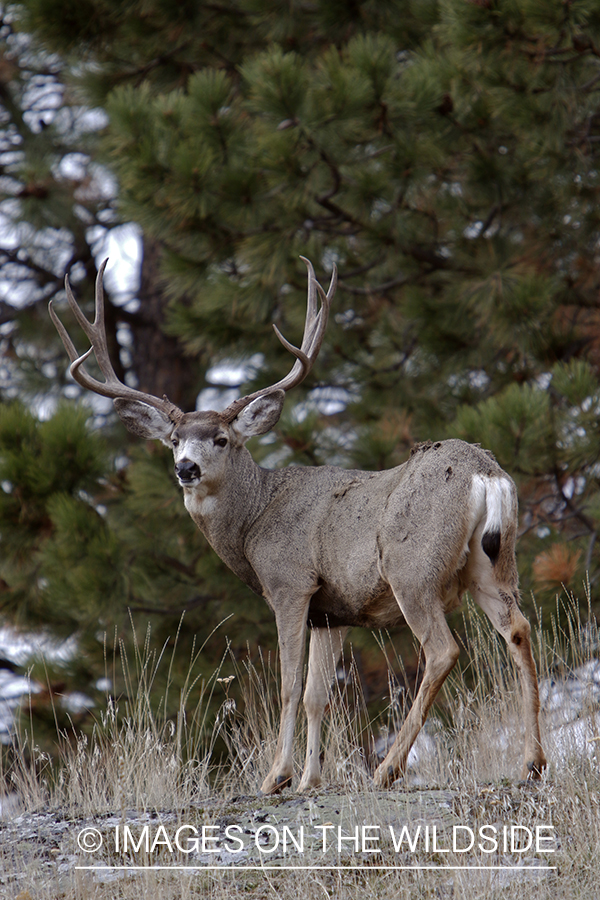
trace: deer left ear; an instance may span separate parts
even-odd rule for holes
[[[286,393],[282,390],[277,390],[257,398],[242,410],[233,422],[231,427],[244,442],[252,436],[266,433],[275,425],[281,414]]]

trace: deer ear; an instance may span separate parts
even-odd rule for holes
[[[171,445],[169,438],[175,427],[173,422],[164,414],[157,409],[139,401],[118,398],[113,401],[118,414],[128,430],[134,434],[145,439],[158,439],[170,447]]]
[[[259,397],[246,406],[233,421],[231,426],[236,433],[244,442],[252,436],[266,433],[274,426],[280,417],[286,393],[282,390],[277,390]]]

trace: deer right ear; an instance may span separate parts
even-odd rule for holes
[[[174,423],[163,413],[157,409],[140,401],[118,398],[113,401],[118,414],[128,430],[137,436],[147,439],[158,439],[171,448],[170,436],[174,429]]]

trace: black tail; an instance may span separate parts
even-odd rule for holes
[[[501,535],[499,531],[484,532],[481,542],[482,547],[487,556],[489,557],[493,566],[496,562],[500,551],[501,541]]]

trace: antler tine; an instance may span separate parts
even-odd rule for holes
[[[162,411],[175,423],[184,413],[165,396],[161,398],[130,388],[118,379],[110,360],[107,345],[104,318],[104,306],[103,275],[108,260],[106,258],[99,269],[95,286],[95,315],[93,323],[89,322],[81,310],[73,294],[68,277],[65,275],[65,289],[69,306],[80,326],[92,344],[91,348],[82,355],[79,355],[67,331],[54,310],[52,300],[49,304],[49,313],[71,361],[69,371],[74,380],[86,389],[112,399],[127,399],[140,401]],[[83,364],[93,352],[100,369],[106,380],[102,382],[89,375]]]
[[[328,321],[330,307],[337,285],[337,269],[334,264],[331,281],[327,294],[318,282],[311,262],[306,257],[300,257],[306,264],[308,271],[308,283],[307,308],[303,338],[300,348],[296,347],[283,336],[276,325],[272,326],[282,345],[295,356],[296,360],[288,375],[275,384],[234,401],[222,414],[228,421],[232,421],[246,405],[256,398],[277,390],[287,391],[304,380],[310,371],[319,353]],[[322,304],[318,309],[317,296]]]
[[[106,396],[114,396],[106,391],[106,386],[121,384],[114,371],[108,352],[104,322],[104,304],[103,275],[109,259],[105,259],[99,269],[95,284],[95,315],[93,324],[89,322],[78,305],[71,288],[68,275],[65,276],[65,290],[69,306],[78,323],[90,341],[93,346],[83,355],[71,360],[70,373],[74,379],[88,389],[101,393]],[[93,351],[101,371],[106,380],[106,385],[92,377],[83,369],[83,364]]]
[[[53,308],[53,301],[51,300],[48,305],[49,315],[59,334],[71,361],[69,372],[76,382],[88,390],[108,396],[110,396],[104,389],[102,383],[91,377],[83,367],[83,362],[94,352],[92,347],[84,354],[80,356],[77,351],[66,330]]]
[[[108,358],[104,326],[104,293],[102,279],[109,259],[105,259],[98,272],[95,284],[95,315],[94,324],[90,323],[81,310],[73,294],[68,274],[65,277],[65,290],[69,306],[79,324],[91,342],[96,352],[104,351]],[[112,371],[112,366],[109,360],[109,366]]]
[[[306,317],[305,321],[307,326],[312,321],[317,313],[317,290],[320,286],[316,278],[313,265],[308,258],[301,256],[300,259],[304,262],[307,267],[308,273],[308,282],[307,305]]]
[[[281,334],[275,325],[273,326],[279,339],[286,348],[295,355],[303,365],[308,367],[302,378],[307,374],[319,353],[328,321],[330,307],[337,285],[337,267],[334,265],[329,289],[327,295],[316,278],[312,264],[306,257],[300,257],[307,266],[309,277],[307,308],[303,340],[300,349],[293,347]],[[317,310],[317,294],[321,302],[321,307]]]
[[[50,299],[48,306],[49,315],[54,325],[57,330],[70,359],[73,364],[79,357],[79,355],[65,328],[54,310],[53,301]],[[87,356],[92,351],[88,351]]]

